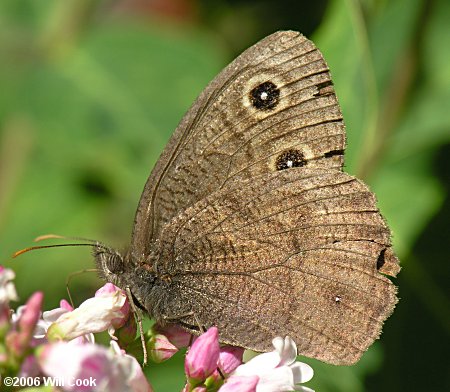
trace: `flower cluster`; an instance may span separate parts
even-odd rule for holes
[[[18,376],[39,378],[52,377],[62,381],[57,391],[74,391],[82,389],[69,380],[95,380],[95,384],[89,387],[84,384],[83,391],[152,392],[151,388],[136,357],[143,357],[136,325],[127,296],[122,290],[110,283],[106,284],[95,293],[94,297],[88,299],[75,309],[65,300],[61,300],[59,307],[42,313],[43,293],[35,292],[25,304],[13,312],[10,307],[10,302],[19,300],[13,283],[14,271],[0,266],[0,373],[3,377]],[[198,337],[193,336],[175,325],[162,327],[156,324],[145,334],[145,345],[150,359],[157,363],[167,360],[181,348],[188,347],[185,362],[186,383],[182,392],[267,392],[300,391],[308,392],[313,390],[298,384],[311,380],[313,372],[309,365],[295,361],[297,353],[296,345],[289,337],[273,339],[274,351],[256,356],[246,363],[242,361],[244,349],[231,346],[219,346],[219,331],[214,326]],[[108,331],[110,338],[109,347],[95,343],[95,333]]]
[[[65,300],[60,301],[60,307],[42,313],[43,294],[39,292],[34,293],[23,306],[12,312],[9,302],[18,300],[13,283],[14,271],[0,266],[0,372],[3,378],[15,376],[37,379],[47,377],[52,377],[59,380],[65,391],[78,391],[85,381],[94,380],[84,391],[151,392],[152,388],[145,377],[136,358],[128,354],[121,348],[136,338],[136,324],[130,314],[130,307],[124,292],[109,282],[96,292],[94,297],[87,300],[75,309]],[[108,331],[112,337],[109,348],[95,343],[93,333]]]
[[[186,356],[185,367],[187,383],[183,391],[190,392],[204,392],[208,391],[231,392],[281,392],[295,391],[312,392],[311,389],[297,384],[309,381],[313,375],[313,369],[308,365],[300,362],[296,362],[297,350],[295,343],[288,337],[284,338],[278,337],[273,340],[274,351],[256,356],[247,363],[242,363],[243,349],[229,346],[219,347],[217,328],[213,327],[194,341]]]

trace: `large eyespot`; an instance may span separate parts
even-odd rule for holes
[[[106,260],[106,266],[111,273],[115,274],[119,274],[124,272],[124,264],[123,260],[121,256],[117,254],[109,254]]]
[[[249,93],[249,98],[252,106],[259,110],[270,110],[276,107],[279,101],[280,91],[276,85],[270,81],[266,81],[253,88]]]
[[[300,167],[306,165],[307,162],[303,154],[298,150],[293,149],[289,149],[281,153],[277,158],[275,162],[276,170],[281,170],[288,169],[294,167]]]

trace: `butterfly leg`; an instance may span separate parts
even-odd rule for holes
[[[143,366],[146,366],[147,364],[148,359],[147,352],[144,335],[142,323],[142,319],[141,314],[136,307],[133,300],[130,288],[126,287],[126,291],[129,302],[130,302],[131,308],[139,328],[139,331],[141,342],[143,353]]]

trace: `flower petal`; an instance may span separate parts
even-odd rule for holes
[[[219,392],[255,392],[259,380],[259,376],[233,376],[226,380],[225,384],[219,389]]]
[[[308,381],[313,377],[313,370],[309,365],[299,362],[295,362],[297,351],[295,342],[289,337],[282,338],[278,337],[273,340],[275,351],[259,355],[253,358],[248,362],[237,367],[235,371],[232,373],[230,378],[237,376],[248,376],[255,375],[259,376],[259,381],[256,388],[256,392],[279,392],[299,390],[300,391],[310,392],[309,388],[298,385],[297,384]]]
[[[219,357],[219,352],[218,331],[216,327],[212,327],[207,331],[198,337],[189,350],[185,359],[185,371],[188,378],[199,381],[203,381],[216,370]]]
[[[72,311],[74,309],[70,303],[64,299],[63,298],[60,302],[60,308],[61,308],[67,311]]]
[[[293,391],[295,387],[294,383],[294,379],[290,368],[286,366],[281,366],[283,367],[276,368],[269,372],[261,376],[256,389],[257,392],[284,392]]]
[[[153,362],[160,363],[172,357],[178,350],[178,348],[170,342],[166,336],[161,334],[156,334],[151,337],[147,344],[148,353]]]
[[[276,350],[279,354],[281,358],[280,365],[288,365],[294,362],[296,358],[297,354],[297,347],[294,341],[288,336],[283,339],[279,337],[274,338],[272,342]]]
[[[158,325],[160,324],[155,324],[152,329],[155,333],[159,333],[166,336],[172,344],[174,344],[178,349],[182,348],[187,347],[194,342],[193,341],[194,336],[189,333],[177,325],[173,324],[169,324],[164,326]]]
[[[121,351],[116,341],[111,341],[111,346],[116,345],[118,346],[112,350],[118,354],[115,358],[119,365],[126,379],[126,384],[130,387],[131,391],[136,392],[152,392],[152,389],[145,376],[143,372],[141,367],[135,358],[127,354],[122,350]]]
[[[258,355],[250,360],[250,361],[236,368],[236,370],[231,374],[240,376],[261,375],[277,367],[280,361],[280,356],[277,351],[272,351],[274,352],[265,353]]]
[[[9,301],[17,301],[18,299],[17,293],[14,285],[11,281],[15,278],[15,274],[13,270],[4,267],[0,265],[0,308],[3,306],[8,306]]]
[[[86,300],[77,308],[70,312],[65,313],[60,316],[55,323],[50,326],[47,332],[47,337],[51,340],[63,339],[70,340],[85,334],[106,331],[111,325],[112,321],[125,317],[122,311],[123,306],[127,300],[125,293],[121,291],[117,291],[107,296],[99,296]]]
[[[306,392],[314,392],[316,391],[312,389],[304,386],[295,386],[295,391]]]
[[[234,346],[224,346],[220,348],[219,360],[218,365],[221,371],[225,374],[229,374],[235,370],[238,366],[242,364],[242,361],[244,350],[243,348]]]
[[[313,378],[314,372],[312,368],[312,367],[305,363],[299,362],[295,362],[294,364],[290,365],[290,367],[292,371],[294,379],[294,384],[302,383],[307,382]]]
[[[120,392],[151,392],[152,390],[135,358],[125,354],[119,353],[109,350],[102,346],[91,344],[75,345],[65,342],[59,342],[57,343],[45,345],[38,355],[38,360],[44,375],[61,378],[65,380],[65,391],[97,391]],[[73,380],[91,380],[95,381],[96,386],[91,388],[81,389],[73,384]]]
[[[125,300],[119,312],[120,313],[118,317],[111,320],[111,325],[115,330],[121,327],[125,324],[129,317],[131,308],[127,297],[124,291],[123,291],[118,287],[111,283],[107,283],[95,292],[95,298],[102,297],[106,298],[110,297],[114,297],[119,294],[125,297]]]

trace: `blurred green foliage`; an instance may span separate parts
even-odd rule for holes
[[[377,391],[450,390],[448,351],[450,330],[449,269],[450,109],[450,3],[446,0],[339,0],[311,2],[303,1],[217,1],[173,0],[168,1],[46,0],[3,0],[0,6],[0,262],[14,267],[17,273],[16,283],[23,302],[32,291],[44,290],[47,308],[54,307],[65,294],[65,280],[70,273],[93,266],[88,249],[62,248],[29,253],[12,262],[9,256],[39,235],[53,233],[93,238],[120,247],[129,241],[134,211],[146,178],[179,119],[205,85],[232,57],[264,36],[278,29],[296,29],[310,36],[321,49],[331,69],[348,130],[347,170],[365,179],[377,195],[381,209],[393,230],[395,247],[404,267],[397,281],[401,300],[394,315],[387,321],[381,341],[376,343],[355,367],[335,367],[308,360],[317,372],[310,385],[318,391]],[[148,373],[156,391],[181,390],[183,383],[182,353],[167,363],[149,366]],[[100,283],[89,273],[73,279],[72,291],[78,303],[91,294]]]

